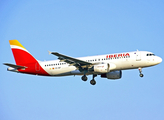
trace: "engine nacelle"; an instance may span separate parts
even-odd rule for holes
[[[108,64],[97,64],[99,65],[94,65],[92,69],[94,72],[101,73],[106,73],[110,71],[109,68],[110,65]]]
[[[102,79],[103,78],[112,79],[120,79],[122,76],[122,71],[121,70],[119,71],[114,71],[103,74],[101,74]]]

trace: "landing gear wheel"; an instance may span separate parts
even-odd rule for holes
[[[84,75],[80,78],[84,81],[87,81],[87,77],[88,76]]]
[[[140,76],[141,77],[145,76],[142,74],[142,68],[140,66],[138,69],[140,73],[139,77]]]
[[[142,77],[145,75],[141,74],[138,76]]]
[[[90,82],[90,84],[95,85],[96,83],[96,82],[93,78]]]

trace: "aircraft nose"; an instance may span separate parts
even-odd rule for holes
[[[157,62],[158,64],[162,62],[162,58],[158,57],[157,60]]]

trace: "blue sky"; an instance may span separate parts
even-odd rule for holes
[[[163,63],[153,67],[143,69],[144,78],[140,78],[138,70],[131,70],[123,71],[123,77],[119,80],[113,81],[96,77],[97,84],[91,87],[89,80],[93,77],[90,76],[88,82],[83,82],[80,76],[56,77],[44,77],[8,72],[6,67],[1,63],[15,63],[9,44],[8,40],[15,39],[19,40],[22,44],[33,56],[39,60],[53,60],[58,58],[48,54],[48,51],[56,51],[74,57],[79,57],[131,51],[140,50],[150,51],[164,59],[163,53],[164,47],[164,2],[161,0],[134,0],[132,1],[128,0],[124,1],[118,0],[115,1],[105,0],[33,0],[23,1],[19,0],[2,0],[0,3],[0,45],[1,57],[0,61],[1,65],[0,70],[1,74],[0,85],[0,120],[61,120],[65,119],[76,120],[97,120],[101,119],[106,120],[143,120],[147,119],[152,120],[156,119],[159,120],[164,120],[164,92]]]

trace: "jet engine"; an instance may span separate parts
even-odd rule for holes
[[[115,69],[116,67],[116,65],[112,63],[104,63],[96,65],[95,65],[91,68],[88,70],[96,73],[107,73],[111,70]]]
[[[115,79],[120,79],[122,76],[122,71],[121,70],[119,71],[114,71],[103,74],[101,74],[102,79],[103,78],[112,79],[114,80]]]
[[[110,71],[109,68],[110,65],[108,64],[97,64],[99,65],[94,65],[91,69],[91,71],[98,73],[106,73]]]

